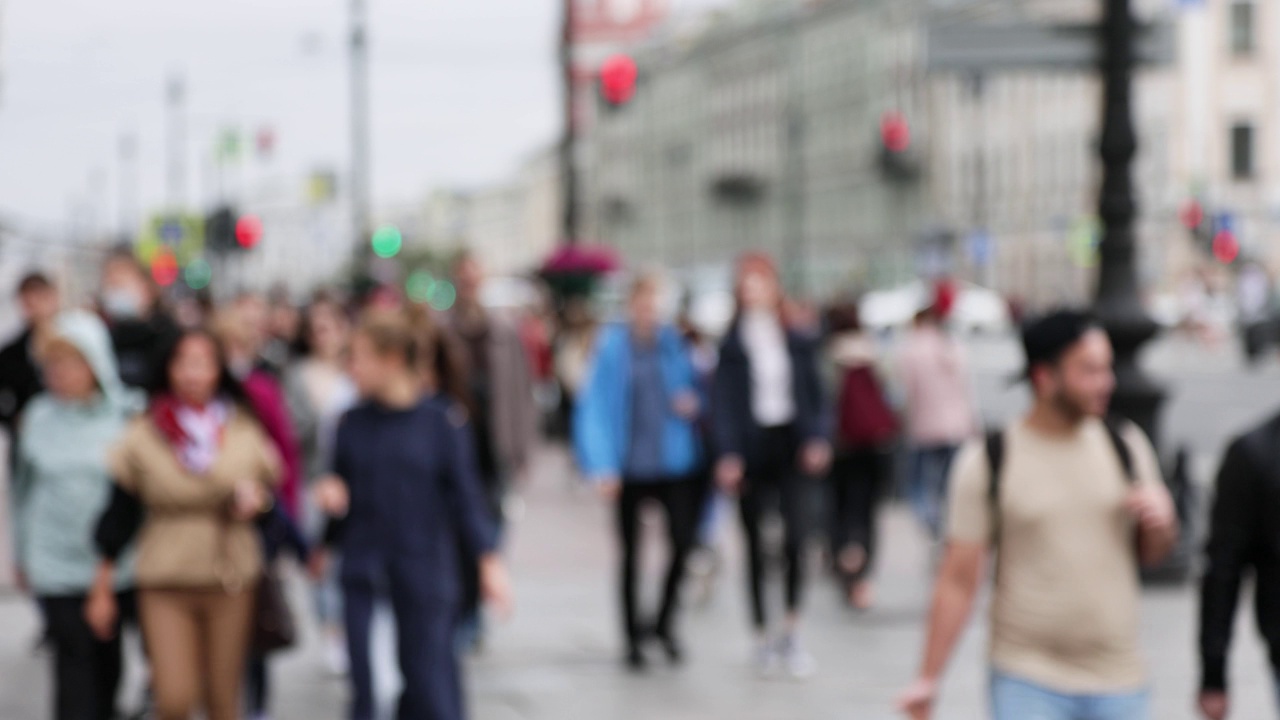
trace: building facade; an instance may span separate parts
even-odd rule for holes
[[[829,0],[814,2],[756,0],[692,35],[667,32],[634,51],[642,72],[636,98],[620,110],[602,110],[589,141],[592,157],[585,204],[590,230],[636,260],[685,268],[726,263],[748,247],[770,250],[783,259],[793,286],[817,293],[892,285],[916,273],[948,270],[1039,306],[1088,299],[1096,261],[1101,87],[1090,71],[1008,70],[975,76],[927,70],[927,27],[955,22],[1084,24],[1098,20],[1100,1],[1056,0],[1050,2]],[[1182,211],[1193,198],[1237,235],[1244,251],[1275,266],[1280,262],[1280,41],[1280,6],[1258,0],[1215,0],[1177,5],[1153,0],[1135,3],[1140,20],[1170,24],[1178,39],[1174,63],[1143,67],[1136,74],[1133,109],[1140,145],[1134,173],[1139,205],[1140,274],[1147,287],[1170,288],[1213,261],[1180,222]],[[904,118],[910,136],[906,173],[886,172],[881,124],[889,112]]]
[[[901,113],[917,133],[926,130],[925,83],[916,58],[920,33],[902,19],[913,12],[914,1],[877,0],[869,2],[749,3],[691,35],[670,32],[635,52],[641,75],[636,97],[623,108],[603,110],[589,141],[593,161],[587,177],[585,210],[590,234],[618,246],[630,260],[679,268],[723,266],[745,248],[762,248],[780,257],[788,284],[804,292],[819,292],[849,284],[886,284],[914,273],[915,243],[931,226],[924,183],[917,177],[887,179],[882,163],[880,123],[887,112]]]

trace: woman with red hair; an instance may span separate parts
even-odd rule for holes
[[[809,515],[815,479],[826,471],[831,458],[828,422],[818,369],[816,334],[799,330],[793,323],[774,262],[765,254],[751,253],[739,259],[735,280],[736,316],[723,341],[713,395],[714,432],[718,456],[716,480],[726,492],[737,493],[747,542],[753,627],[757,635],[756,669],[764,676],[783,671],[796,678],[808,677],[816,670],[814,660],[802,649],[798,637],[804,570],[803,552],[812,520]],[[775,496],[786,528],[786,617],[783,625],[771,634],[764,601],[765,565],[760,526]]]

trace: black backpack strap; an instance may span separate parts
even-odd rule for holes
[[[987,433],[985,443],[989,472],[988,500],[992,530],[993,545],[998,545],[1000,524],[999,519],[1001,486],[1003,473],[1002,473],[1005,451],[1005,433],[1001,430],[994,430]]]
[[[1126,483],[1130,485],[1136,484],[1137,480],[1133,457],[1131,448],[1123,433],[1123,426],[1120,421],[1108,419],[1105,424],[1111,442],[1122,467]]]

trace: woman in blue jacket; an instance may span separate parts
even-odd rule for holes
[[[589,375],[579,396],[574,425],[575,443],[581,467],[606,499],[617,503],[618,525],[622,548],[622,600],[628,666],[637,672],[647,665],[642,645],[647,638],[657,639],[673,664],[684,657],[674,629],[679,590],[693,540],[700,494],[693,478],[700,456],[694,423],[700,410],[693,367],[686,346],[676,330],[659,322],[657,306],[658,278],[644,275],[635,282],[630,293],[629,322],[608,328],[599,338]],[[637,607],[637,562],[640,508],[651,501],[662,505],[667,514],[671,550],[661,609],[652,625],[641,621]]]
[[[811,511],[815,493],[812,479],[825,473],[831,458],[829,424],[818,370],[816,333],[800,331],[787,317],[781,284],[773,261],[763,254],[748,254],[739,261],[736,280],[737,314],[722,344],[713,393],[712,413],[717,454],[716,477],[723,491],[737,494],[747,543],[753,624],[758,645],[755,663],[762,676],[781,670],[798,679],[814,673],[815,662],[800,646],[798,635],[804,576],[804,547],[813,522]],[[776,500],[785,526],[786,614],[784,623],[771,636],[764,601],[765,567],[762,537],[763,519]]]

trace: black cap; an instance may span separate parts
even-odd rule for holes
[[[1055,363],[1089,331],[1102,328],[1099,322],[1092,314],[1077,310],[1062,309],[1030,320],[1022,326],[1022,339],[1026,361],[1026,370],[1016,379],[1021,380],[1029,379],[1033,368],[1038,365]]]

